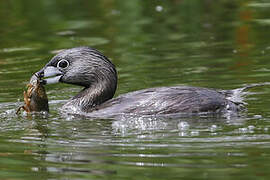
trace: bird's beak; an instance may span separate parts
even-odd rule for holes
[[[34,74],[40,79],[43,79],[41,80],[42,84],[52,84],[60,82],[60,80],[63,74],[63,72],[62,72],[57,68],[53,66],[45,66],[44,68]],[[45,78],[47,79],[44,79]]]

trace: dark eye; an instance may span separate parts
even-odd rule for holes
[[[57,68],[61,68],[64,69],[68,67],[69,65],[69,61],[68,61],[64,59],[60,60],[57,64]]]

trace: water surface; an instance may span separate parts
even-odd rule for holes
[[[58,109],[66,100],[78,92],[81,88],[62,84],[46,86],[50,102],[50,114],[28,116],[24,114],[17,116],[14,111],[22,104],[22,91],[33,73],[38,71],[58,50],[87,45],[98,49],[111,59],[116,66],[119,74],[119,83],[116,95],[144,88],[177,85],[188,85],[221,89],[235,89],[249,84],[269,82],[270,73],[270,45],[269,41],[270,19],[270,4],[266,1],[254,0],[224,1],[202,0],[145,1],[135,0],[129,1],[105,0],[37,1],[30,0],[24,1],[0,1],[0,30],[1,34],[0,59],[0,179],[156,179],[265,179],[270,179],[270,112],[270,91],[269,86],[259,87],[250,90],[245,100],[248,104],[247,110],[236,116],[198,116],[173,118],[141,117],[123,117],[119,119],[94,119],[87,117],[61,114]]]

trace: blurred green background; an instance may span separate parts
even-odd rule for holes
[[[80,88],[68,85],[51,85],[47,87],[51,111],[49,116],[37,116],[15,115],[15,111],[23,102],[22,92],[32,74],[45,65],[59,50],[79,46],[91,46],[103,52],[116,65],[119,76],[119,83],[116,95],[140,89],[159,86],[188,85],[222,89],[232,89],[242,87],[248,84],[269,82],[270,72],[270,45],[269,41],[270,19],[270,3],[265,0],[151,0],[144,1],[140,0],[125,1],[117,0],[73,0],[67,1],[39,0],[6,0],[0,2],[0,158],[0,179],[154,179],[264,179],[270,179],[269,164],[270,91],[268,86],[253,88],[246,98],[247,111],[235,117],[190,117],[174,119],[123,118],[119,120],[95,119],[61,114],[58,109],[63,104],[63,100],[68,99],[78,92]]]

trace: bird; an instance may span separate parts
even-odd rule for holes
[[[217,114],[229,112],[237,112],[242,108],[241,103],[233,101],[230,97],[233,93],[229,90],[217,90],[203,87],[183,86],[156,87],[134,91],[114,97],[117,87],[118,77],[115,65],[104,55],[96,49],[86,46],[63,50],[54,56],[45,66],[34,74],[42,79],[43,85],[58,83],[63,83],[81,86],[82,90],[63,105],[62,109],[68,112],[96,116],[114,116],[124,114],[130,114],[139,116],[146,115],[167,115],[181,113],[189,114],[210,113]]]

